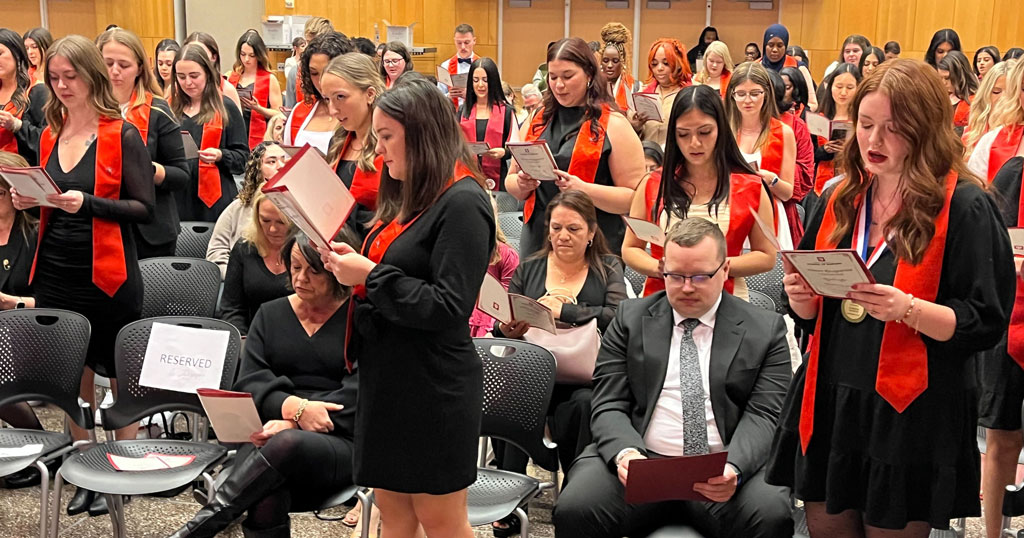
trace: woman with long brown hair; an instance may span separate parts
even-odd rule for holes
[[[72,35],[61,39],[48,49],[44,64],[44,81],[51,94],[45,110],[49,127],[42,132],[39,142],[40,163],[63,193],[46,197],[54,207],[40,207],[39,241],[31,280],[37,307],[70,309],[87,317],[91,325],[91,338],[79,396],[95,408],[94,373],[114,378],[114,344],[118,330],[141,315],[143,292],[133,225],[151,220],[153,214],[154,194],[152,161],[134,125],[123,120],[102,58],[96,46],[84,37]],[[106,512],[105,502],[100,498],[93,507],[94,493],[80,489],[68,505],[69,515],[89,509],[92,514]],[[21,196],[12,190],[15,209],[25,209],[39,205],[34,198]],[[134,439],[138,428],[134,424],[117,431],[117,439]],[[88,432],[71,424],[72,437],[78,440],[88,439]]]
[[[0,104],[0,150],[18,154],[25,158],[30,164],[36,164],[38,158],[36,145],[40,130],[45,124],[43,108],[48,99],[48,92],[45,86],[34,82],[30,70],[29,58],[23,45],[23,41],[17,33],[6,28],[0,28]]]
[[[588,45],[581,38],[569,38],[550,44],[547,53],[549,89],[556,89],[545,94],[543,108],[523,130],[523,138],[528,141],[545,140],[553,153],[558,167],[559,180],[541,182],[524,173],[513,162],[505,179],[505,187],[513,196],[526,201],[520,253],[524,258],[541,247],[547,232],[543,220],[543,209],[558,192],[570,189],[582,190],[594,201],[599,225],[613,253],[620,253],[625,226],[619,215],[627,213],[634,189],[644,174],[643,145],[622,113],[613,111],[607,85],[599,74],[596,60]]]
[[[788,270],[783,282],[796,323],[814,334],[809,358],[795,376],[780,420],[766,478],[769,483],[791,487],[796,497],[804,501],[811,536],[928,536],[932,527],[946,528],[951,518],[980,515],[976,432],[978,415],[974,354],[996,346],[1009,321],[1015,280],[1011,249],[1005,227],[983,180],[968,171],[962,159],[963,148],[952,128],[952,109],[936,71],[921,61],[896,59],[886,62],[860,84],[852,104],[854,134],[839,157],[846,178],[823,194],[822,207],[811,219],[799,249],[853,248],[864,260],[877,283],[855,285],[844,299],[817,296],[798,273]]]
[[[138,129],[150,155],[154,170],[153,180],[156,190],[154,217],[150,223],[136,225],[139,259],[161,256],[173,256],[179,231],[179,218],[173,192],[184,190],[189,178],[188,166],[184,156],[180,125],[173,115],[167,102],[156,94],[160,93],[155,77],[147,65],[145,53],[140,39],[132,32],[116,27],[97,37],[97,44],[105,61],[115,97],[119,103],[124,117]]]
[[[279,81],[273,76],[266,45],[258,32],[252,28],[243,33],[236,45],[236,60],[227,81],[239,91],[242,108],[242,114],[248,136],[249,149],[251,150],[263,140],[267,125],[267,120],[278,113],[282,105],[282,96]]]

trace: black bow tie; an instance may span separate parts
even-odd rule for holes
[[[463,64],[472,64],[472,58],[457,58],[458,63]]]

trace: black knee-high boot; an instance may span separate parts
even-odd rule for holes
[[[212,498],[197,514],[194,518],[173,534],[169,538],[211,538],[241,516],[247,509],[258,502],[284,482],[285,478],[272,467],[259,450],[253,450],[235,464],[228,479],[217,489]]]
[[[280,525],[271,528],[259,529],[254,529],[247,527],[243,521],[242,529],[244,538],[289,538],[291,535],[290,522],[286,522]]]

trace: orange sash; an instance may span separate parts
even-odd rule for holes
[[[18,153],[18,145],[14,133],[3,128],[0,128],[0,150],[12,153]],[[22,113],[17,112],[13,99],[3,107],[3,111],[7,112],[20,119],[22,117]]]
[[[454,75],[458,74],[458,55],[455,55],[448,60],[447,69],[450,75],[454,76]],[[459,98],[451,98],[453,104],[457,110],[459,106]],[[477,54],[473,53],[471,57],[471,61],[475,61],[480,58]]]
[[[253,108],[250,112],[250,124],[248,141],[249,149],[252,150],[262,141],[266,130],[267,122],[263,114]],[[270,91],[269,89],[270,73],[262,68],[258,68],[256,77],[254,82],[253,97],[262,107],[270,107],[269,100]],[[239,82],[242,74],[238,72],[232,72],[227,81],[232,85],[236,87]]]
[[[308,103],[300,101],[296,104],[291,113],[290,138],[288,141],[290,145],[295,145],[296,139],[300,131],[303,124],[307,118],[313,111],[316,105],[315,103]]]
[[[615,93],[615,101],[621,111],[625,111],[629,108],[628,106],[627,93],[632,93],[635,81],[632,77],[625,73],[621,73],[619,81],[619,85]]]
[[[728,90],[728,86],[731,79],[731,72],[724,70],[720,78],[720,94],[724,101],[726,99]]]
[[[781,173],[784,150],[784,133],[783,124],[779,119],[771,118],[769,128],[769,134],[761,150],[761,168],[777,174]]]
[[[580,127],[573,150],[567,173],[578,177],[583,181],[589,183],[595,182],[611,112],[610,105],[602,104],[600,117],[598,121],[600,127],[597,136],[592,135],[591,127],[593,120],[589,119],[583,122]],[[543,122],[543,109],[539,109],[535,115],[525,136],[526,142],[537,140],[547,127]],[[533,214],[536,201],[536,192],[531,192],[524,205],[524,222],[529,223]]]
[[[220,173],[215,163],[206,163],[200,159],[198,169],[198,196],[210,209],[221,198],[222,194]],[[216,110],[213,118],[203,126],[200,150],[205,150],[219,148],[223,129],[222,117]]]
[[[729,209],[729,226],[726,233],[727,255],[733,257],[741,255],[744,243],[749,236],[755,222],[752,213],[758,211],[762,185],[760,176],[742,173],[731,173],[728,197]],[[656,212],[654,209],[662,182],[662,168],[651,173],[645,192],[645,219],[655,224],[659,224],[661,214],[664,210],[664,203],[658,205]],[[664,279],[647,277],[644,287],[643,297],[665,289]],[[657,259],[662,259],[664,246],[651,243],[650,248],[651,256]],[[731,276],[725,283],[725,290],[733,294],[734,280]]]
[[[906,323],[886,322],[881,343],[876,381],[876,392],[901,414],[928,386],[928,359],[927,350],[921,336]],[[919,265],[913,265],[898,259],[893,286],[925,301],[934,301],[938,292],[949,221],[950,202],[957,182],[957,175],[951,172],[944,180],[945,193],[943,206],[936,217],[934,234]],[[817,375],[824,307],[824,298],[819,298],[816,326],[809,359],[807,363],[799,429],[802,450],[805,454],[813,432]],[[838,245],[828,240],[836,225],[833,194],[828,200],[815,243],[815,249],[834,249]]]
[[[138,129],[144,145],[148,145],[148,135],[150,115],[152,110],[153,94],[147,91],[144,104],[130,106],[125,115],[125,119]],[[129,103],[134,103],[137,95],[133,92],[132,96]]]
[[[1017,149],[1024,135],[1024,125],[1019,124],[1012,126],[1003,126],[995,138],[990,150],[987,174],[987,178],[990,183],[993,180],[996,174],[1005,163],[1016,154]]]
[[[485,142],[492,148],[500,148],[504,146],[505,138],[503,131],[506,108],[502,105],[491,106],[490,114],[485,131],[484,141],[477,140],[476,122],[477,118],[477,107],[472,107],[469,118],[459,115],[460,126],[467,141],[474,142]],[[503,180],[500,176],[501,160],[481,155],[480,159],[484,176],[496,182]]]
[[[377,197],[383,165],[383,160],[382,156],[377,156],[374,161],[375,171],[365,171],[357,164],[355,168],[349,191],[358,203],[375,211],[377,204]],[[336,173],[340,163],[355,136],[354,132],[349,132],[344,143],[337,160],[334,164],[334,169]]]
[[[954,106],[954,114],[953,123],[955,127],[966,127],[969,122],[971,103],[967,100],[961,100]]]
[[[1024,368],[1024,283],[1018,278],[1016,284],[1016,294],[1008,331],[1007,352],[1020,367]],[[1017,226],[1024,226],[1024,177],[1021,177],[1021,195],[1019,200]]]
[[[116,221],[98,218],[92,218],[93,238],[92,283],[112,298],[127,278],[127,267],[120,225]],[[93,196],[115,200],[119,199],[121,186],[122,162],[121,135],[123,120],[100,117],[96,143],[95,181]],[[40,138],[40,165],[45,169],[57,139],[56,134],[49,128],[45,128]],[[31,271],[30,282],[34,276],[39,250],[49,216],[53,209],[40,206],[39,233],[36,252]]]

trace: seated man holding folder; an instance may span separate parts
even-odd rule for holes
[[[791,377],[784,319],[723,292],[729,269],[725,239],[718,226],[700,217],[682,220],[669,230],[665,244],[664,272],[666,290],[642,299],[624,301],[604,336],[595,371],[591,424],[594,442],[586,448],[570,469],[553,515],[557,538],[642,536],[668,524],[685,524],[708,536],[776,537],[793,535],[788,490],[764,483],[762,468],[767,461],[776,424]],[[728,451],[724,472],[691,489],[714,502],[672,501],[626,504],[626,486],[631,466],[643,459],[707,454]],[[679,477],[663,476],[662,480],[673,481]],[[646,486],[633,482],[629,488]]]

